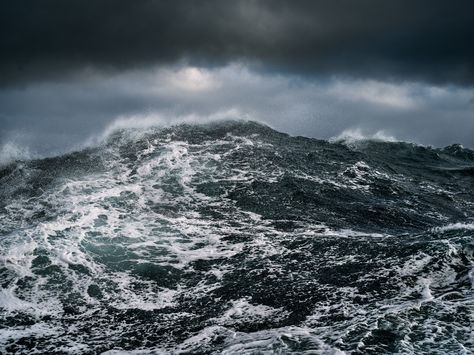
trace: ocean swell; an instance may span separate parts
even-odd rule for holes
[[[317,353],[462,353],[474,348],[472,333],[474,295],[472,227],[474,220],[473,152],[457,145],[438,149],[406,143],[365,140],[352,144],[297,137],[292,137],[255,122],[229,121],[201,125],[183,124],[165,128],[117,129],[98,146],[47,159],[11,161],[0,168],[0,348],[1,352],[80,353],[116,353],[124,350],[144,353],[294,353],[310,351]]]

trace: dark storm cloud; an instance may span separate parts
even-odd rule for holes
[[[201,0],[196,1],[112,0],[85,1],[81,0],[16,0],[2,3],[0,15],[0,84],[6,85],[27,80],[42,79],[77,73],[86,68],[111,72],[182,60],[193,65],[219,66],[231,61],[246,61],[263,71],[274,71],[310,75],[335,75],[421,81],[436,83],[473,84],[474,79],[474,27],[472,19],[474,1],[382,1],[378,0],[292,1],[235,1]]]

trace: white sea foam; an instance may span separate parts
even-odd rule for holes
[[[330,137],[330,141],[335,142],[340,142],[340,141],[348,143],[352,143],[360,141],[370,140],[386,142],[397,142],[398,140],[392,135],[388,134],[384,131],[378,131],[374,133],[368,133],[359,128],[353,129],[347,129],[338,135],[331,138]]]
[[[0,307],[9,312],[21,310],[26,310],[29,308],[35,309],[35,305],[30,302],[25,301],[18,298],[15,294],[14,290],[10,288],[11,289],[0,289]]]
[[[0,165],[7,164],[13,161],[20,160],[27,160],[32,158],[33,156],[29,149],[26,145],[22,145],[14,142],[19,140],[17,139],[11,139],[4,143],[0,147]]]
[[[29,326],[16,327],[12,328],[8,328],[2,327],[0,330],[0,350],[7,343],[17,339],[28,338],[36,336],[39,337],[49,337],[57,335],[58,333],[62,331],[59,327],[55,327],[45,323],[36,323],[36,324]],[[34,353],[36,349],[32,349],[30,353]],[[42,352],[38,348],[37,352]]]
[[[291,346],[296,343],[304,342],[306,351],[311,352],[338,355],[342,355],[346,353],[331,347],[326,344],[316,335],[310,329],[302,327],[287,327],[261,331],[250,333],[236,332],[224,327],[216,326],[212,326],[203,329],[200,333],[184,341],[175,352],[178,353],[200,352],[208,348],[209,344],[215,339],[220,337],[224,337],[224,346],[220,353],[223,354],[250,354],[259,353],[266,354],[292,352]]]
[[[452,223],[454,224],[449,224],[447,225],[434,228],[433,231],[438,232],[444,232],[458,230],[474,230],[474,223]]]
[[[281,308],[276,309],[265,305],[254,305],[249,303],[247,299],[239,299],[231,302],[230,308],[221,316],[212,320],[212,321],[224,326],[230,326],[237,323],[247,322],[253,324],[267,320],[276,320],[288,316],[288,312]]]
[[[131,128],[135,137],[139,137],[149,129],[154,127],[157,128],[163,128],[181,124],[203,124],[213,122],[218,122],[228,120],[248,120],[250,115],[235,108],[217,111],[209,115],[186,114],[182,115],[162,114],[158,112],[150,112],[150,113],[121,116],[116,117],[100,134],[91,136],[84,142],[83,147],[94,146],[104,142],[110,135],[119,130],[129,130],[128,134],[132,134]],[[251,119],[259,121],[256,116]]]

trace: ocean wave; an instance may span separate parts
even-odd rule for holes
[[[101,144],[76,152],[49,158],[10,163],[0,168],[0,322],[0,348],[2,352],[141,353],[252,353],[256,352],[383,353],[426,353],[461,352],[473,346],[469,328],[474,305],[472,251],[473,194],[471,176],[460,172],[471,160],[470,150],[455,146],[439,149],[396,142],[368,142],[356,149],[343,144],[300,137],[292,137],[255,122],[225,121],[201,125],[183,124],[168,127],[122,128],[111,132]]]
[[[378,131],[374,133],[370,134],[365,133],[360,129],[348,129],[343,131],[343,132],[336,136],[331,138],[330,141],[335,142],[342,142],[350,144],[361,141],[370,141],[391,142],[396,142],[400,141],[393,136],[383,131]]]

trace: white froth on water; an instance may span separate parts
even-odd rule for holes
[[[253,305],[246,299],[239,299],[231,302],[230,307],[218,318],[212,319],[212,321],[223,326],[232,326],[233,324],[246,323],[252,324],[282,318],[288,315],[288,312],[281,308],[275,309],[275,308],[263,305]]]
[[[449,224],[447,225],[434,228],[433,231],[438,232],[443,232],[459,230],[474,230],[474,223],[452,223],[454,224]]]
[[[32,255],[37,246],[36,242],[28,238],[23,239],[21,235],[13,234],[5,236],[7,237],[7,243],[12,243],[6,247],[9,247],[0,253],[0,262],[7,268],[11,270],[20,277],[31,276],[31,267]]]
[[[374,133],[368,133],[359,128],[353,129],[347,129],[338,135],[331,138],[330,137],[330,141],[334,142],[338,142],[353,143],[361,141],[369,140],[385,142],[397,142],[398,140],[393,136],[389,134],[382,130],[377,131]]]
[[[10,288],[11,289],[0,289],[0,307],[8,312],[23,310],[27,310],[28,308],[35,309],[36,305],[33,304],[20,299],[15,295],[14,289]]]
[[[100,134],[91,136],[83,143],[83,147],[95,146],[102,143],[119,130],[128,130],[128,134],[133,134],[136,139],[153,128],[163,128],[183,124],[197,124],[214,123],[229,120],[249,120],[249,114],[236,108],[231,108],[223,110],[219,110],[208,115],[199,115],[194,113],[181,115],[170,115],[168,112],[166,115],[159,112],[151,112],[143,114],[120,116],[116,117]],[[258,121],[258,117],[252,116],[252,119]]]
[[[305,352],[312,353],[320,353],[336,355],[342,355],[347,354],[326,344],[309,328],[299,327],[293,326],[260,331],[249,333],[237,332],[225,327],[217,326],[211,326],[205,328],[196,335],[184,341],[178,348],[173,351],[179,354],[201,352],[210,349],[210,344],[217,339],[222,337],[224,341],[223,349],[218,353],[223,354],[253,354],[258,353],[265,354],[282,353],[291,352],[292,346],[296,343],[305,343]]]
[[[27,160],[32,158],[33,156],[28,147],[14,142],[17,141],[12,139],[0,145],[0,166],[14,161],[21,160]]]
[[[53,337],[60,333],[62,329],[43,323],[37,323],[30,326],[17,327],[13,328],[0,328],[0,350],[7,343],[17,339],[32,337],[36,336],[39,337]],[[40,353],[43,350],[37,349],[36,353]],[[35,353],[35,349],[30,352]]]
[[[424,302],[428,302],[433,300],[434,298],[431,291],[430,287],[431,281],[428,279],[422,279],[421,282],[422,287],[421,296],[421,301]]]

